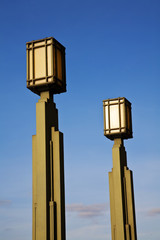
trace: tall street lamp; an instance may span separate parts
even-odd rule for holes
[[[111,140],[114,140],[114,144],[112,150],[113,165],[112,172],[109,172],[109,178],[110,200],[111,226],[112,240],[137,240],[136,225],[135,212],[134,197],[133,182],[132,171],[128,169],[127,164],[127,160],[125,148],[123,143],[123,139],[127,139],[132,138],[132,131],[131,108],[131,103],[125,98],[118,98],[114,99],[108,99],[103,101],[104,123],[104,135]]]
[[[27,88],[41,96],[36,105],[36,135],[33,136],[32,141],[32,148],[33,156],[32,167],[33,171],[32,188],[32,240],[65,240],[65,206],[64,183],[64,168],[63,145],[63,135],[58,128],[58,112],[55,104],[53,101],[53,94],[61,93],[66,91],[65,53],[65,48],[53,37],[43,39],[26,43],[27,55]]]

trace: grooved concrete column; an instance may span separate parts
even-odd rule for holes
[[[112,172],[109,172],[109,176],[110,198],[110,202],[111,222],[111,226],[112,240],[137,240],[136,232],[135,213],[134,203],[133,182],[132,177],[132,173],[127,167],[127,162],[125,149],[123,145],[123,139],[114,139],[114,145],[112,151],[113,163],[113,167]]]
[[[36,106],[36,135],[34,135],[32,140],[33,148],[33,198],[32,229],[32,240],[65,240],[65,215],[64,186],[64,171],[63,148],[63,141],[62,134],[58,130],[58,112],[53,101],[52,95],[48,92],[42,92],[41,97]],[[58,218],[60,212],[64,217]],[[60,136],[60,139],[53,135]],[[59,235],[59,232],[64,233]],[[55,197],[58,195],[58,199]]]

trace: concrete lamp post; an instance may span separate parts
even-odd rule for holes
[[[53,94],[61,93],[66,91],[65,55],[65,49],[58,41],[51,37],[26,43],[27,51],[27,88],[41,96],[36,105],[36,135],[34,135],[32,139],[33,165],[32,167],[33,171],[32,190],[33,188],[32,207],[32,240],[65,240],[65,207],[64,184],[64,170],[63,147],[63,135],[58,128],[58,112],[55,104],[53,101]]]
[[[133,182],[132,171],[129,170],[127,166],[127,160],[125,148],[123,143],[123,139],[132,138],[132,132],[131,109],[131,103],[127,99],[123,98],[118,98],[114,99],[103,100],[104,121],[104,135],[111,140],[114,140],[114,144],[112,150],[113,165],[112,172],[109,172],[110,203],[111,223],[111,228],[112,240],[137,240],[135,212]]]

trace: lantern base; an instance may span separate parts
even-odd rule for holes
[[[30,85],[27,81],[27,88],[38,95],[40,95],[41,92],[48,91],[52,92],[54,94],[59,94],[65,92],[66,92],[66,85],[63,85],[61,81],[54,77],[52,82],[47,82],[44,84],[34,84],[34,80],[32,85],[30,82]]]
[[[111,140],[118,139],[116,138],[125,139],[133,138],[133,136],[132,132],[128,131],[127,131],[125,132],[121,133],[123,132],[119,133],[115,134],[116,133],[111,134],[107,134],[104,132],[105,137],[106,137]]]

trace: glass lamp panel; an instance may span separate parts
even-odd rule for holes
[[[120,105],[120,109],[121,123],[121,127],[125,127],[125,104],[123,103],[121,104]]]
[[[118,100],[112,100],[111,99],[110,104],[118,104]]]
[[[105,129],[109,129],[108,116],[108,106],[106,106],[104,107],[105,111],[105,127],[104,125]]]
[[[46,83],[46,79],[44,78],[45,79],[35,80],[35,84],[45,84]]]
[[[28,77],[29,81],[31,79],[33,79],[33,63],[32,58],[33,50],[28,50]]]
[[[34,45],[35,47],[44,45],[44,41],[39,41],[41,42],[35,42]]]
[[[53,77],[49,77],[48,80],[48,82],[53,82]]]
[[[53,66],[54,64],[53,69],[53,73],[55,77],[56,74],[56,58],[55,51],[56,53],[55,46],[53,46]]]
[[[58,48],[57,51],[57,75],[58,79],[62,80],[62,59],[61,52]]]
[[[48,46],[47,47],[47,62],[48,72],[48,76],[54,75],[53,74],[53,66],[52,55],[52,51],[51,53],[52,49],[52,46],[50,45]]]
[[[47,44],[51,44],[52,43],[52,39],[48,39],[47,42]]]
[[[46,75],[46,70],[45,59],[46,61],[45,56],[45,47],[41,47],[43,48],[35,48],[34,51],[34,72],[35,76],[33,77],[38,78],[45,77]]]
[[[127,112],[127,127],[130,131],[131,127],[131,123],[130,114],[130,109],[128,105],[127,106],[126,108]]]
[[[119,133],[120,131],[120,129],[114,129],[110,130],[110,132],[111,134],[115,133]]]
[[[119,128],[120,127],[119,124],[119,106],[117,105],[110,105],[110,126],[111,130],[113,128]]]

